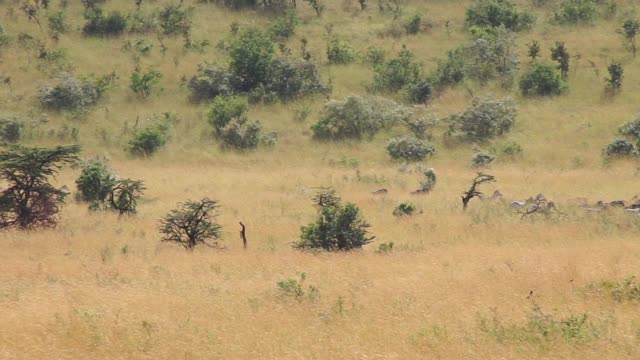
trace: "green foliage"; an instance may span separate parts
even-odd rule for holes
[[[420,107],[414,107],[412,116],[405,118],[404,124],[408,131],[415,137],[419,139],[431,139],[431,131],[438,124],[439,120],[433,113],[423,111],[425,109]]]
[[[378,131],[391,126],[406,118],[408,115],[407,111],[393,101],[388,99],[373,97],[353,97],[353,96],[341,101],[331,101],[326,104],[322,113],[321,118],[317,123],[312,126],[313,138],[320,140],[329,140],[336,141],[348,139],[361,140],[365,138],[371,139]]]
[[[273,22],[270,28],[270,31],[274,38],[283,40],[288,39],[295,34],[295,29],[299,22],[299,20],[294,11],[289,11],[286,15],[278,18]]]
[[[151,70],[144,72],[139,68],[136,68],[131,75],[130,80],[130,89],[137,95],[143,98],[147,97],[151,94],[152,90],[159,82],[162,77],[162,73],[156,70]]]
[[[532,15],[526,12],[519,12],[514,3],[509,0],[480,0],[466,10],[466,16],[465,23],[467,27],[479,26],[482,27],[488,26],[493,27],[498,27],[502,26],[512,31],[517,31],[529,29],[533,26],[535,19]]]
[[[483,142],[511,131],[516,119],[517,111],[517,106],[513,100],[509,99],[475,98],[470,106],[462,113],[451,115],[449,129],[447,133],[448,136],[457,136],[465,141]]]
[[[529,71],[522,75],[519,84],[520,89],[523,96],[545,96],[560,95],[568,90],[568,86],[558,73],[551,66],[543,64],[535,64]]]
[[[24,123],[21,119],[14,117],[0,117],[0,142],[4,142],[13,143],[17,142],[23,138],[24,132]]]
[[[143,182],[138,180],[124,179],[118,179],[114,185],[108,197],[109,205],[110,209],[118,211],[120,215],[132,215],[136,213],[138,201],[142,198],[145,188]]]
[[[622,25],[620,32],[624,37],[626,44],[631,51],[634,57],[636,56],[637,48],[637,37],[640,32],[640,22],[636,19],[627,19]]]
[[[555,14],[555,20],[561,24],[572,25],[580,23],[589,23],[594,21],[598,15],[598,12],[596,0],[563,0],[560,6],[560,11]]]
[[[405,88],[406,96],[408,101],[415,104],[423,104],[432,98],[433,91],[432,87],[429,81],[424,80],[420,80],[412,84],[407,85]]]
[[[266,83],[269,78],[269,71],[274,54],[274,46],[270,35],[255,28],[251,28],[244,31],[236,38],[231,43],[229,47],[230,61],[229,67],[231,72],[239,79],[239,90],[244,91],[250,91],[260,84]]]
[[[588,291],[596,291],[610,297],[617,302],[640,302],[640,283],[636,276],[630,276],[621,281],[601,281],[603,282],[589,284],[586,289]]]
[[[155,117],[150,119],[151,123],[142,129],[135,132],[131,140],[129,141],[127,149],[130,154],[137,157],[149,157],[156,153],[161,148],[165,146],[169,139],[169,133],[171,128],[171,124],[175,121],[175,115],[166,112],[162,117]]]
[[[487,167],[497,158],[495,157],[497,156],[482,152],[475,153],[471,160],[471,167],[478,169]]]
[[[300,273],[300,279],[298,280],[291,278],[277,282],[277,292],[278,296],[282,299],[293,299],[297,301],[301,301],[305,299],[305,297],[311,300],[315,299],[318,295],[318,288],[310,284],[305,291],[304,284],[306,277],[306,273],[302,272],[304,273]]]
[[[421,80],[422,76],[422,68],[420,63],[414,61],[414,54],[404,46],[397,57],[385,63],[374,66],[374,89],[381,91],[397,91],[406,86],[414,84]]]
[[[429,168],[423,173],[424,179],[420,182],[421,190],[424,192],[430,192],[434,189],[437,182],[437,176],[435,171],[433,168]]]
[[[65,23],[66,17],[63,11],[59,11],[49,14],[47,17],[47,22],[50,34],[55,35],[64,34],[69,26]]]
[[[107,89],[111,81],[111,77],[107,76],[100,77],[90,76],[81,78],[77,78],[68,73],[61,73],[58,78],[58,83],[54,86],[44,85],[40,87],[38,96],[41,103],[44,107],[59,110],[78,110],[95,105]]]
[[[260,85],[250,93],[251,100],[273,100],[278,99],[282,101],[287,101],[303,96],[327,92],[328,89],[322,84],[318,67],[314,62],[284,57],[286,58],[277,58],[272,61],[269,70],[269,77],[265,83]]]
[[[97,159],[93,159],[83,164],[81,174],[76,180],[76,185],[78,190],[77,199],[90,203],[90,209],[97,210],[103,208],[116,182],[116,178],[112,173],[105,161]]]
[[[179,5],[166,4],[162,9],[160,9],[156,16],[160,28],[163,34],[171,36],[182,35],[190,33],[192,25],[192,18],[193,8],[188,8],[186,9],[182,8],[182,3]]]
[[[389,254],[393,252],[394,246],[395,245],[394,242],[390,242],[388,243],[383,243],[379,244],[378,248],[376,252],[380,254]]]
[[[197,245],[201,244],[213,247],[217,246],[222,233],[222,228],[216,221],[217,214],[219,205],[217,201],[205,198],[198,201],[193,201],[189,200],[183,203],[179,203],[179,208],[171,210],[167,215],[160,220],[159,230],[162,235],[162,241],[178,243],[188,250],[193,250]]]
[[[332,37],[329,41],[327,47],[327,57],[330,64],[349,64],[354,62],[355,58],[354,51],[349,43],[343,41],[336,37]]]
[[[194,101],[201,101],[213,99],[220,95],[228,95],[234,92],[234,88],[238,81],[231,73],[213,64],[206,63],[198,65],[198,73],[191,78],[188,85],[191,95],[191,99]]]
[[[237,120],[243,117],[248,110],[248,102],[246,97],[240,96],[219,96],[214,99],[207,116],[209,124],[213,127],[217,135],[221,135],[225,127],[233,120]]]
[[[622,135],[629,137],[634,140],[640,142],[640,114],[637,114],[635,119],[629,121],[622,125],[617,131]]]
[[[361,218],[360,210],[355,204],[349,203],[342,205],[338,197],[337,201],[319,207],[317,219],[314,223],[301,227],[301,240],[293,245],[296,249],[321,249],[327,251],[347,251],[360,248],[372,241],[375,237],[367,237],[368,233],[367,229],[371,226]]]
[[[523,149],[518,143],[511,141],[513,142],[507,142],[502,144],[496,145],[491,148],[491,152],[492,152],[501,156],[506,157],[514,158],[522,155]]]
[[[50,149],[44,148],[25,147],[18,145],[12,145],[0,153],[0,177],[5,183],[5,188],[0,191],[0,228],[15,227],[19,228],[44,227],[54,227],[57,223],[57,216],[62,206],[68,193],[51,185],[50,178],[55,176],[64,165],[73,163],[78,160],[77,155],[80,151],[80,147],[75,145],[69,146],[59,146]]]
[[[564,42],[556,42],[554,47],[551,50],[551,59],[559,63],[557,67],[560,71],[562,78],[566,80],[567,76],[568,78],[570,59],[571,57],[566,47]]]
[[[376,65],[383,63],[385,59],[386,53],[383,49],[377,48],[372,46],[368,48],[366,56],[366,61],[371,64]]]
[[[465,67],[465,75],[469,78],[477,80],[482,84],[497,77],[502,78],[504,86],[512,83],[519,66],[515,34],[503,27],[498,28],[473,28],[477,31],[473,34],[476,38],[463,48]]]
[[[613,95],[617,94],[621,90],[624,70],[620,63],[613,63],[608,66],[609,78],[606,79],[606,83],[605,90],[608,94]]]
[[[127,24],[125,16],[116,11],[110,13],[108,16],[104,15],[103,11],[100,7],[96,7],[85,12],[85,18],[87,21],[83,28],[83,32],[85,35],[96,36],[113,36],[121,34],[126,28]]]
[[[393,211],[393,215],[398,217],[407,216],[412,216],[417,211],[417,207],[412,203],[408,202],[404,203],[402,203],[397,206]]]
[[[448,87],[456,86],[464,81],[465,77],[465,56],[463,48],[447,51],[445,59],[438,59],[436,69],[427,77],[436,90],[441,91]]]
[[[422,31],[422,27],[423,23],[422,15],[418,14],[415,14],[409,18],[405,21],[404,26],[406,33],[410,35],[414,35],[419,33]]]
[[[425,158],[433,156],[436,152],[436,148],[426,141],[410,136],[404,135],[406,136],[401,136],[392,138],[387,145],[387,151],[390,157],[395,160],[402,160],[411,162],[424,160]]]
[[[610,157],[638,157],[638,150],[633,143],[626,140],[620,139],[616,139],[607,145],[604,151],[605,156]]]

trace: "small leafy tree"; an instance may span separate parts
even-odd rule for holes
[[[138,201],[142,198],[145,189],[143,181],[127,179],[120,179],[117,180],[108,196],[109,205],[111,209],[118,211],[120,215],[132,215],[136,213]]]
[[[478,152],[472,157],[471,162],[471,167],[479,169],[480,168],[485,168],[489,166],[496,158],[496,156],[488,153],[482,152]]]
[[[464,48],[459,48],[448,51],[445,58],[437,60],[437,64],[435,70],[427,77],[437,91],[442,91],[447,88],[455,86],[463,82],[465,78],[465,57],[466,57]]]
[[[159,82],[162,77],[162,73],[156,70],[151,70],[144,72],[140,68],[136,68],[134,72],[131,74],[130,81],[130,89],[137,95],[143,98],[147,97],[151,94],[152,90]]]
[[[623,35],[626,43],[632,53],[634,58],[636,57],[637,47],[637,38],[640,33],[640,22],[636,19],[627,19],[623,24],[619,32]]]
[[[156,153],[160,149],[165,146],[169,139],[169,134],[172,124],[175,120],[175,115],[166,112],[162,117],[155,117],[150,119],[151,123],[140,130],[136,131],[130,141],[129,141],[127,149],[130,154],[137,157],[149,157]]]
[[[475,27],[472,32],[476,38],[463,48],[465,65],[464,71],[469,78],[475,79],[483,84],[492,79],[498,77],[502,78],[505,85],[511,85],[519,66],[515,34],[503,27],[497,28],[479,28]]]
[[[53,36],[58,36],[66,32],[68,26],[65,21],[65,14],[61,11],[60,11],[49,14],[47,17],[47,22],[50,34]]]
[[[83,32],[85,35],[96,36],[113,36],[118,35],[124,32],[127,25],[126,18],[120,13],[116,11],[112,12],[108,15],[104,15],[103,11],[100,7],[96,7],[89,10],[84,14],[87,21],[83,28]]]
[[[327,57],[330,64],[349,64],[355,61],[355,57],[354,52],[351,46],[346,42],[342,41],[336,37],[332,37],[329,41],[327,47]]]
[[[399,217],[408,216],[412,216],[416,212],[417,208],[414,203],[408,202],[404,202],[406,203],[401,203],[394,209],[393,214],[395,216]]]
[[[64,146],[58,146],[52,149],[27,147],[16,145],[12,145],[0,153],[0,179],[6,182],[6,188],[0,191],[0,229],[12,227],[22,228],[41,227],[51,227],[57,225],[57,216],[62,206],[68,193],[51,185],[50,178],[56,175],[65,164],[71,164],[78,160],[77,154],[81,151],[78,145]]]
[[[416,161],[421,161],[428,157],[433,156],[436,152],[436,148],[425,140],[418,139],[412,136],[398,136],[400,137],[395,137],[390,140],[387,146],[387,151],[390,157],[395,160]]]
[[[569,90],[567,85],[558,72],[551,66],[543,64],[535,64],[532,69],[531,69],[521,77],[519,84],[520,89],[523,96],[546,96],[559,95]]]
[[[312,61],[293,59],[285,57],[273,59],[269,71],[269,79],[262,85],[249,94],[253,100],[269,100],[272,98],[276,98],[282,101],[286,101],[298,98],[302,96],[328,92],[328,88],[323,85],[320,76],[318,66]]]
[[[217,65],[205,63],[198,65],[198,73],[191,78],[188,84],[192,100],[198,102],[213,99],[220,95],[228,95],[234,92],[234,88],[238,81],[230,72],[219,67]]]
[[[635,118],[627,122],[621,126],[618,130],[619,134],[623,135],[632,139],[636,141],[640,144],[640,114],[637,114]]]
[[[512,31],[517,31],[530,29],[535,21],[535,18],[527,12],[518,12],[515,4],[509,0],[480,0],[471,7],[467,9],[465,23],[469,27],[478,26],[482,27],[486,26],[495,27],[503,26]]]
[[[423,192],[429,193],[429,192],[433,191],[437,182],[437,175],[434,169],[432,168],[428,168],[423,174],[424,178],[420,183],[422,193]]]
[[[215,247],[222,234],[222,228],[215,220],[219,205],[217,201],[205,198],[198,201],[193,201],[189,200],[179,204],[179,208],[170,211],[165,217],[160,220],[159,230],[162,235],[162,241],[178,243],[188,250],[193,250],[199,244]]]
[[[158,11],[156,16],[161,30],[164,35],[174,36],[187,34],[190,32],[192,24],[192,18],[193,8],[188,8],[186,9],[182,8],[182,2],[180,4],[176,6],[177,5],[168,4]]]
[[[616,139],[607,145],[604,151],[605,156],[610,157],[638,157],[638,150],[633,143],[626,140],[620,139]]]
[[[224,145],[238,149],[253,149],[257,147],[261,141],[268,143],[275,141],[275,135],[262,136],[262,126],[259,121],[251,121],[245,116],[248,109],[247,97],[237,96],[218,96],[214,101],[207,116],[210,124],[213,127],[215,135]]]
[[[613,95],[617,94],[621,90],[624,70],[620,63],[613,63],[608,66],[609,78],[606,79],[606,83],[605,90],[608,94]]]
[[[255,28],[248,28],[232,41],[229,47],[230,60],[229,69],[239,80],[239,90],[244,91],[250,91],[260,84],[267,82],[269,75],[269,71],[274,55],[274,46],[270,35]]]
[[[418,14],[413,15],[413,16],[406,20],[404,26],[406,33],[410,35],[414,35],[420,33],[422,30],[422,15]]]
[[[21,119],[14,117],[0,117],[0,142],[4,142],[13,143],[17,142],[23,137],[24,133],[24,123]]]
[[[97,159],[93,159],[83,164],[81,174],[76,180],[76,184],[78,191],[77,198],[82,201],[89,202],[89,209],[96,210],[103,208],[116,182],[116,178],[112,173],[105,161]]]
[[[238,120],[244,116],[248,110],[248,102],[246,97],[238,96],[220,96],[215,98],[207,115],[209,123],[214,129],[217,135],[221,135],[225,127],[233,120]]]
[[[596,0],[563,0],[560,6],[560,11],[555,14],[555,19],[558,23],[571,25],[581,23],[591,23],[597,16],[598,12]]]
[[[531,63],[535,63],[537,58],[539,57],[541,49],[539,42],[535,40],[534,39],[531,43],[527,44],[528,52],[528,56],[531,60]]]
[[[517,106],[513,100],[509,99],[475,98],[470,106],[462,113],[450,115],[450,119],[449,129],[447,133],[448,136],[457,136],[466,141],[483,142],[511,131],[516,119],[517,111]]]
[[[551,59],[558,62],[558,69],[560,70],[562,78],[566,80],[568,76],[569,70],[570,59],[570,55],[565,46],[565,42],[556,42],[554,47],[551,50]]]
[[[422,79],[422,68],[420,63],[414,61],[414,54],[404,46],[396,58],[384,63],[374,66],[374,86],[377,90],[384,91],[397,91],[408,85],[414,84]]]
[[[295,34],[295,29],[299,22],[299,20],[294,11],[289,11],[286,15],[279,18],[274,21],[270,28],[271,34],[277,39],[284,40],[289,38]]]
[[[339,197],[334,192],[330,195],[333,201],[319,205],[317,220],[313,223],[301,227],[301,240],[293,245],[296,249],[321,249],[327,251],[347,251],[357,249],[371,242],[376,237],[369,237],[367,229],[371,226],[363,220],[359,209],[355,204],[349,203],[342,205]]]

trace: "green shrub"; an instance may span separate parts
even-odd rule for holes
[[[436,151],[435,147],[424,140],[418,139],[412,136],[398,136],[400,137],[395,137],[390,140],[387,146],[387,151],[390,157],[395,160],[416,161],[421,161],[428,157],[430,157],[434,155]]]
[[[514,142],[507,142],[502,144],[496,145],[491,148],[491,152],[492,152],[501,156],[513,158],[517,157],[522,155],[523,149],[518,143]]]
[[[568,86],[559,73],[552,66],[541,64],[535,64],[529,71],[522,75],[519,84],[520,89],[523,96],[545,96],[560,95],[568,90]]]
[[[355,58],[354,51],[350,44],[341,40],[334,36],[329,42],[327,46],[327,57],[330,64],[349,64],[354,62]]]
[[[360,248],[372,241],[375,237],[368,237],[368,233],[367,229],[371,226],[363,220],[359,209],[355,204],[349,203],[342,205],[339,197],[334,195],[334,201],[320,206],[318,210],[317,220],[313,223],[301,227],[301,232],[300,241],[294,244],[294,248],[301,249],[321,249],[327,251],[347,251]]]
[[[417,208],[413,203],[408,202],[406,203],[402,203],[397,206],[393,211],[393,215],[398,217],[407,216],[412,216],[416,212]]]
[[[437,182],[437,176],[435,171],[433,168],[429,168],[423,173],[424,179],[420,182],[421,190],[421,191],[429,193],[430,192],[434,189]]]
[[[470,106],[462,113],[451,115],[449,129],[447,133],[448,136],[457,136],[466,141],[474,141],[481,142],[486,141],[503,134],[509,132],[514,125],[517,113],[517,107],[514,101],[509,99],[475,98]]]
[[[216,247],[222,234],[222,228],[215,220],[219,206],[217,201],[206,198],[199,201],[193,201],[189,200],[179,204],[179,208],[171,210],[167,215],[160,220],[159,230],[162,235],[162,242],[174,242],[182,245],[185,249],[192,250],[199,244],[203,244],[212,247]]]
[[[420,33],[422,30],[422,21],[423,23],[422,15],[418,14],[416,14],[406,20],[404,24],[404,28],[405,28],[407,34],[412,35]]]
[[[347,139],[351,139],[360,140],[364,138],[372,138],[378,131],[391,126],[403,120],[409,115],[407,111],[392,100],[382,98],[370,97],[353,97],[353,96],[341,101],[331,101],[326,104],[322,113],[321,118],[317,123],[312,126],[313,138],[321,140],[331,140],[335,141]]]
[[[626,140],[620,139],[616,139],[607,145],[603,153],[608,157],[638,157],[638,151],[633,143]]]
[[[366,56],[366,61],[371,64],[376,65],[383,63],[385,59],[386,53],[384,50],[372,46],[368,48]]]
[[[422,79],[422,71],[421,64],[414,61],[414,54],[404,46],[397,57],[385,63],[374,66],[374,88],[380,91],[397,91],[405,87],[416,83]]]
[[[90,203],[90,209],[98,210],[105,206],[109,195],[116,183],[116,178],[112,173],[105,161],[97,159],[87,161],[82,166],[82,170],[80,175],[76,180],[76,186],[78,190],[77,199],[83,201]]]
[[[226,125],[221,131],[219,137],[222,141],[224,145],[230,147],[241,150],[248,149],[255,149],[260,143],[263,138],[262,133],[262,124],[258,121],[252,121],[243,116]],[[275,138],[266,141],[270,146],[275,140]]]
[[[477,80],[483,84],[497,77],[502,78],[504,86],[512,83],[519,66],[515,34],[501,26],[500,28],[474,28],[479,31],[474,34],[476,38],[463,48],[464,58],[464,70],[467,77]]]
[[[163,34],[171,36],[188,34],[190,32],[192,24],[192,18],[193,8],[189,8],[185,9],[181,7],[182,3],[178,5],[167,4],[157,13],[156,17],[158,21],[158,24]]]
[[[621,281],[604,281],[597,283],[590,284],[587,286],[587,290],[596,291],[604,294],[610,297],[617,302],[633,301],[637,302],[640,301],[640,283],[636,276],[630,276]]]
[[[517,11],[516,5],[509,0],[480,0],[466,10],[466,15],[465,24],[469,27],[477,26],[484,27],[484,26],[497,27],[503,26],[509,30],[516,31],[530,29],[535,21],[534,17],[530,14],[526,12],[521,12]]]
[[[285,298],[294,299],[297,301],[302,301],[305,297],[311,300],[315,299],[318,295],[318,288],[313,285],[309,285],[305,291],[304,284],[306,277],[306,273],[302,272],[304,273],[300,273],[300,280],[293,279],[291,278],[277,282],[277,295],[282,299],[287,299]]]
[[[118,179],[114,185],[108,197],[108,205],[109,209],[116,211],[121,215],[132,215],[136,213],[138,201],[142,198],[145,189],[143,181],[127,179]]]
[[[19,141],[23,137],[24,133],[24,123],[21,119],[14,117],[0,117],[0,141],[3,142],[14,143]]]
[[[85,12],[85,18],[87,21],[83,28],[83,33],[87,35],[98,36],[112,36],[121,34],[126,28],[127,24],[125,16],[116,11],[112,12],[106,17],[103,13],[103,9],[96,7]]]
[[[270,28],[270,31],[274,38],[283,40],[289,38],[295,34],[295,29],[299,22],[299,20],[295,13],[296,12],[287,12],[286,15],[278,18],[273,22]]]
[[[376,252],[380,254],[388,254],[393,252],[394,246],[395,245],[394,242],[390,242],[388,243],[383,243],[379,244],[378,248]]]
[[[438,59],[436,69],[427,77],[436,90],[441,91],[448,87],[456,86],[464,81],[465,77],[465,56],[463,48],[460,48],[448,51],[444,59]]]
[[[163,74],[158,71],[154,70],[150,70],[146,72],[141,71],[138,67],[131,75],[130,80],[130,89],[137,95],[143,98],[147,97],[151,94],[152,88],[156,86],[159,82]]]
[[[405,86],[406,96],[410,103],[418,104],[423,104],[430,100],[432,96],[433,92],[432,87],[429,81],[424,80],[420,80],[412,84]]]
[[[151,123],[142,129],[135,132],[132,139],[128,142],[128,152],[132,155],[138,157],[149,157],[156,153],[161,148],[165,146],[169,139],[169,134],[172,123],[176,121],[175,115],[170,113],[165,113],[160,117],[154,117],[149,119]]]
[[[248,110],[248,102],[246,97],[238,96],[217,96],[214,100],[207,116],[209,122],[218,136],[222,133],[223,129],[233,120],[237,120],[243,117]]]
[[[234,88],[239,81],[229,72],[212,64],[206,63],[198,65],[198,73],[191,78],[188,84],[188,87],[190,91],[190,96],[193,101],[201,101],[213,99],[220,95],[229,95],[234,92]]]
[[[47,22],[49,30],[52,35],[63,34],[67,31],[67,25],[65,22],[66,17],[63,11],[59,11],[49,14],[47,17]]]
[[[629,121],[622,125],[618,130],[620,134],[631,138],[639,142],[640,142],[640,113],[636,115],[635,119]]]
[[[58,78],[58,83],[54,86],[44,85],[40,87],[38,96],[41,103],[44,107],[55,109],[78,110],[95,105],[105,92],[110,84],[111,79],[109,76],[99,77],[90,76],[81,78],[77,78],[68,73],[61,73]]]
[[[596,0],[563,0],[560,6],[560,11],[555,14],[555,20],[562,24],[568,24],[589,23],[595,20],[598,15],[598,12]]]
[[[239,90],[244,91],[250,91],[260,84],[266,83],[269,78],[269,72],[274,54],[274,46],[270,35],[255,28],[251,28],[244,31],[236,38],[231,43],[229,47],[230,61],[229,68],[232,74],[239,79]]]
[[[623,66],[619,63],[611,63],[607,69],[609,73],[609,78],[605,78],[606,82],[605,90],[608,94],[613,95],[617,93],[621,90],[624,71]]]
[[[479,152],[474,155],[471,160],[471,167],[478,169],[487,167],[497,158],[495,157],[497,156],[482,152]]]
[[[276,140],[278,136],[274,133],[266,135],[262,135],[262,126],[259,121],[251,121],[247,119],[246,114],[248,110],[248,103],[246,97],[236,96],[220,96],[215,98],[207,117],[210,124],[214,129],[216,137],[226,146],[238,149],[254,149],[262,142],[268,145],[272,145]]]
[[[412,112],[412,116],[405,118],[404,124],[408,131],[415,137],[419,139],[431,139],[431,131],[438,124],[439,120],[433,113],[428,112],[427,113],[423,107],[415,107]]]
[[[158,25],[157,21],[153,15],[146,15],[140,12],[136,12],[128,16],[129,17],[127,22],[129,27],[128,31],[131,33],[140,34],[146,34],[157,31]]]
[[[269,77],[264,84],[256,89],[251,95],[256,100],[276,98],[282,101],[286,101],[309,95],[326,92],[327,88],[322,84],[318,67],[314,62],[303,60],[287,58],[277,58],[272,61],[269,70]]]

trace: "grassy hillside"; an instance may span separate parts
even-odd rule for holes
[[[552,64],[549,50],[556,41],[564,41],[572,56],[568,92],[558,97],[522,98],[516,85],[508,90],[493,81],[484,86],[469,81],[440,93],[426,105],[442,118],[433,135],[439,153],[423,165],[437,169],[439,183],[430,195],[412,195],[423,175],[389,159],[385,148],[390,137],[403,133],[401,126],[380,132],[371,141],[321,142],[312,139],[310,126],[318,120],[326,100],[370,94],[374,70],[363,60],[370,45],[384,49],[390,59],[406,44],[429,74],[440,57],[471,39],[464,26],[465,10],[473,1],[406,1],[399,23],[418,12],[432,25],[418,35],[385,36],[394,19],[379,11],[375,0],[363,12],[356,0],[320,0],[326,7],[320,18],[306,2],[298,1],[299,26],[285,45],[298,57],[303,36],[332,93],[281,103],[251,105],[249,116],[279,134],[276,146],[243,152],[220,148],[206,120],[209,103],[191,103],[186,83],[204,61],[225,64],[229,54],[216,45],[231,38],[231,26],[267,28],[279,15],[250,10],[232,10],[213,4],[186,0],[183,6],[194,6],[192,40],[210,42],[203,52],[184,49],[182,37],[163,37],[164,55],[157,34],[89,37],[82,34],[84,8],[80,2],[69,2],[64,11],[69,29],[56,41],[48,35],[45,9],[39,11],[42,30],[25,16],[19,1],[0,0],[0,23],[11,41],[0,49],[0,79],[11,79],[0,84],[0,116],[18,116],[27,122],[23,145],[46,146],[76,142],[83,148],[82,159],[104,155],[117,175],[144,180],[147,190],[135,216],[122,217],[110,212],[90,212],[85,203],[68,200],[56,229],[0,231],[0,359],[150,358],[232,359],[617,358],[640,358],[640,286],[637,281],[616,287],[603,281],[620,283],[640,272],[640,219],[621,210],[587,213],[577,205],[579,196],[595,201],[628,200],[640,193],[638,163],[634,160],[605,161],[601,150],[616,137],[617,128],[639,112],[640,68],[616,31],[630,14],[638,13],[636,0],[618,0],[616,13],[588,25],[562,26],[551,21],[559,0],[537,7],[527,1],[515,2],[538,18],[531,30],[516,34],[521,73],[528,69],[527,44],[536,39],[541,45],[540,63]],[[305,253],[290,248],[300,238],[300,228],[316,217],[311,197],[319,186],[333,186],[344,199],[359,205],[377,240],[354,253]],[[99,103],[82,114],[44,109],[37,98],[39,84],[54,82],[57,69],[38,58],[38,47],[20,43],[19,34],[29,34],[50,50],[65,49],[73,74],[116,74],[115,81]],[[207,196],[220,201],[224,251],[203,247],[191,252],[159,241],[158,220],[179,202]],[[488,143],[449,145],[444,139],[448,115],[464,110],[475,96],[513,97],[520,108],[513,131]],[[464,213],[459,199],[476,172],[468,165],[476,146],[485,149],[511,141],[519,143],[524,150],[521,159],[498,158],[487,171],[499,180],[482,188],[488,194],[499,188],[505,201],[473,201]],[[168,144],[151,158],[133,159],[125,150],[136,122],[166,112],[178,114]],[[129,88],[129,78],[137,63],[123,44],[142,38],[154,44],[149,54],[140,56],[140,67],[161,71],[160,90],[141,100]],[[563,216],[521,218],[508,203],[542,193],[557,204]],[[327,27],[357,50],[356,63],[330,66],[326,59]],[[614,97],[604,95],[606,67],[615,60],[625,67],[622,91]],[[302,286],[307,294],[297,299],[279,293],[277,282],[299,278],[306,273]],[[407,200],[415,203],[422,213],[404,219],[391,216],[396,205]],[[99,5],[107,11],[135,12],[135,1],[109,0]],[[80,170],[65,168],[54,183],[72,188]],[[238,221],[247,224],[249,249],[242,250]],[[140,9],[149,14],[166,4],[161,1],[144,1]],[[295,112],[306,107],[312,111],[306,120],[295,120]],[[393,253],[378,253],[379,244],[394,242]],[[63,9],[57,0],[50,3],[49,13]],[[387,195],[374,197],[371,191],[387,187]],[[403,102],[399,94],[381,94]]]

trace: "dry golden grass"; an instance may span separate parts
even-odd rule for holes
[[[520,35],[521,55],[530,39],[542,41],[544,58],[555,40],[565,41],[572,53],[582,55],[566,96],[549,99],[526,99],[497,87],[470,87],[475,94],[514,95],[520,107],[517,126],[507,138],[523,145],[523,159],[496,163],[491,170],[499,182],[485,187],[487,194],[499,188],[508,200],[523,199],[542,191],[568,215],[561,219],[521,219],[502,202],[486,203],[473,200],[469,212],[461,212],[459,196],[474,174],[467,164],[473,152],[471,144],[448,149],[437,136],[438,155],[428,163],[438,170],[439,180],[435,193],[417,198],[408,194],[418,186],[420,173],[404,173],[388,160],[383,146],[396,129],[363,143],[327,144],[310,141],[309,126],[318,117],[324,98],[303,99],[289,104],[255,106],[250,115],[279,132],[280,141],[274,148],[246,154],[221,151],[210,138],[204,116],[207,106],[190,104],[180,78],[191,76],[203,60],[222,62],[226,55],[212,46],[203,54],[183,53],[180,39],[165,39],[170,51],[162,58],[156,38],[151,56],[142,58],[143,66],[161,70],[163,91],[141,103],[128,90],[128,78],[135,65],[130,55],[119,50],[127,36],[114,39],[84,39],[76,29],[83,25],[81,5],[72,2],[67,13],[74,30],[63,36],[57,46],[67,48],[77,74],[117,72],[119,79],[109,94],[84,120],[74,120],[64,113],[47,113],[49,121],[30,133],[27,144],[52,145],[60,141],[48,133],[67,125],[79,128],[84,157],[107,155],[118,175],[144,180],[148,190],[136,216],[124,219],[108,213],[90,213],[84,204],[71,202],[64,209],[60,226],[54,230],[0,233],[0,359],[339,359],[640,358],[640,309],[637,302],[616,302],[608,296],[583,291],[588,283],[640,274],[640,221],[623,213],[585,214],[570,204],[576,196],[597,200],[628,199],[639,192],[637,163],[603,164],[601,150],[615,135],[616,127],[637,113],[640,73],[615,31],[620,18],[588,27],[566,28],[547,24],[550,9],[534,9],[539,19],[534,31]],[[376,33],[391,21],[377,12],[375,2],[361,15],[355,1],[325,0],[327,11],[319,20],[305,4],[300,5],[301,26],[288,45],[296,54],[301,36],[307,36],[315,59],[324,59],[325,24],[333,23],[334,32],[351,41],[362,54],[371,44],[395,53],[404,42],[430,70],[435,58],[466,40],[462,25],[467,1],[412,1],[408,9],[422,12],[435,23],[431,31],[414,37],[380,38]],[[362,251],[348,254],[311,254],[293,251],[288,245],[299,238],[299,227],[315,218],[309,198],[317,186],[334,186],[345,199],[359,205],[378,239]],[[192,253],[159,241],[156,221],[179,202],[206,196],[221,201],[225,250],[199,249]],[[43,115],[35,97],[38,83],[47,77],[37,70],[33,51],[13,46],[0,50],[0,74],[11,75],[12,87],[0,86],[0,112],[37,120]],[[589,314],[588,337],[574,340],[553,336],[548,340],[505,339],[483,329],[483,319],[515,329],[525,325],[536,306],[557,320],[572,314]],[[150,160],[129,160],[123,150],[129,135],[121,129],[144,117],[166,111],[176,112],[181,119],[167,148]],[[271,19],[257,13],[224,11],[213,5],[197,5],[193,38],[215,44],[227,36],[230,23],[266,25]],[[366,93],[373,74],[367,66],[322,66],[323,76],[333,76],[334,98]],[[276,283],[306,273],[305,285],[317,286],[319,297],[300,301],[278,297]],[[17,2],[6,0],[0,3],[2,24],[11,35],[26,31],[45,39],[19,12]],[[603,76],[611,59],[620,59],[625,65],[624,91],[614,99],[603,98]],[[442,117],[469,104],[469,92],[463,88],[449,91],[431,104]],[[405,219],[391,217],[395,205],[412,200],[424,213]],[[237,234],[239,220],[248,224],[249,249],[244,252]],[[293,121],[294,110],[306,104],[315,111],[305,122]],[[105,7],[127,12],[135,8],[132,1],[110,0]],[[78,170],[65,169],[55,182],[72,186]],[[377,254],[377,244],[394,241],[394,253]],[[343,158],[358,160],[357,168],[334,164]],[[369,193],[383,186],[391,191],[382,198]],[[621,13],[635,5],[634,1],[619,1]],[[587,60],[595,61],[601,72],[597,78]],[[448,36],[443,24],[451,19],[452,31]],[[161,1],[142,4],[148,11]],[[16,17],[4,16],[13,7]]]

